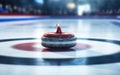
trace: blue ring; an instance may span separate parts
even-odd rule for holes
[[[83,57],[79,58],[69,58],[53,59],[52,58],[50,59],[51,58],[47,59],[47,58],[42,60],[38,58],[24,58],[18,57],[4,56],[0,55],[0,64],[4,64],[19,65],[28,65],[43,66],[64,66],[79,65],[93,65],[98,64],[96,65],[102,64],[115,63],[120,62],[120,52],[117,53],[109,55],[98,56],[94,57],[85,57],[81,58]],[[87,38],[76,38],[79,40],[87,40],[98,41],[111,43],[115,44],[120,45],[120,41],[116,40],[101,39]],[[33,40],[36,38],[16,38],[14,39],[4,39],[0,40],[0,43],[5,42],[15,41],[28,40]]]

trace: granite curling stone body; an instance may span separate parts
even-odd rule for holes
[[[42,39],[42,43],[41,43],[44,47],[51,48],[67,48],[74,47],[76,44],[76,36],[75,38],[74,34],[63,32],[62,32],[59,24],[57,24],[57,31],[56,32],[46,33],[43,35],[41,39]]]

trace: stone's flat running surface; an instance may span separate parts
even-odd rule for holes
[[[44,47],[51,48],[67,48],[74,47],[76,44],[76,36],[75,38],[74,34],[63,32],[62,31],[59,24],[57,24],[57,31],[56,32],[46,33],[43,35],[41,39],[42,39],[42,43],[41,43]]]

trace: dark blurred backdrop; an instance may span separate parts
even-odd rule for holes
[[[41,15],[50,15],[55,16],[53,15],[58,16],[80,16],[87,15],[85,16],[98,15],[120,15],[120,0],[0,0],[0,13],[3,14],[24,14]]]

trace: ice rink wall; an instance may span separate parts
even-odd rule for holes
[[[38,20],[51,19],[117,19],[115,18],[120,19],[120,16],[40,16],[36,15],[38,16],[34,15],[20,15],[10,14],[12,15],[7,14],[3,15],[4,14],[0,14],[0,22],[4,22],[17,21],[30,20]]]

